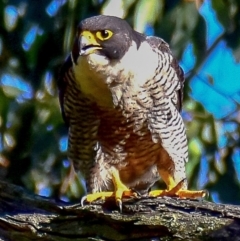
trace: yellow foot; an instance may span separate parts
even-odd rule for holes
[[[176,185],[176,186],[169,190],[154,190],[149,193],[149,196],[153,197],[166,196],[174,197],[187,198],[202,198],[206,196],[207,192],[203,190],[198,191],[194,191],[182,189],[182,188],[184,184],[184,180],[180,182]]]
[[[84,201],[86,201],[90,203],[96,200],[100,199],[104,200],[109,197],[113,196],[113,192],[98,192],[96,193],[88,194],[84,197]]]
[[[125,190],[119,189],[117,191],[113,192],[100,192],[89,194],[88,194],[84,197],[84,201],[86,201],[90,203],[99,199],[105,200],[106,198],[115,197],[116,202],[119,202],[120,199],[120,202],[122,198],[136,197],[136,193],[128,189],[129,190]]]
[[[121,212],[122,208],[122,199],[125,198],[137,197],[137,193],[131,190],[121,182],[119,175],[119,173],[116,169],[112,169],[112,180],[114,185],[115,191],[100,192],[89,194],[84,197],[81,202],[83,204],[84,201],[86,201],[90,203],[98,199],[102,199],[104,200],[107,198],[114,198],[116,202],[120,209]]]
[[[137,194],[134,192],[128,189],[122,189],[118,188],[115,192],[101,192],[89,194],[82,198],[81,203],[83,207],[83,203],[86,201],[90,203],[98,199],[102,199],[104,200],[107,198],[115,198],[115,201],[121,212],[122,212],[122,199],[124,198],[137,197]]]

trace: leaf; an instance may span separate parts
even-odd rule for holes
[[[212,0],[212,6],[216,13],[218,19],[221,24],[226,28],[228,28],[230,26],[230,22],[229,13],[231,6],[232,8],[231,4],[227,3],[227,1],[221,0]]]
[[[137,31],[142,32],[144,32],[148,24],[149,25],[153,25],[156,20],[160,21],[162,16],[163,6],[163,0],[150,0],[152,1],[146,0],[139,0],[137,3],[134,15],[134,27]]]

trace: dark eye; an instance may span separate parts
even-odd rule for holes
[[[98,31],[96,34],[96,37],[102,41],[109,39],[113,34],[113,32],[109,30],[100,30],[102,31]]]
[[[103,39],[108,38],[109,34],[110,33],[106,30],[102,30],[101,33],[102,38],[105,38]]]

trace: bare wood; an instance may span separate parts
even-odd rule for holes
[[[113,202],[104,203],[100,201],[93,204],[82,207],[79,204],[75,205],[69,205],[62,203],[57,203],[48,199],[35,195],[30,194],[20,187],[8,183],[0,182],[0,240],[8,241],[35,240],[54,240],[63,241],[72,239],[78,240],[143,240],[167,240],[240,240],[240,207],[231,205],[220,205],[205,201],[187,200],[181,200],[174,198],[148,198],[137,200],[127,200],[123,205],[123,211],[121,214]]]

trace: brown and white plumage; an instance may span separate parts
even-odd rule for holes
[[[77,35],[72,52],[62,68],[59,82],[60,100],[63,116],[69,127],[69,158],[74,164],[75,169],[81,171],[87,180],[88,192],[93,193],[107,191],[114,192],[118,188],[116,184],[118,176],[125,189],[134,190],[145,195],[155,182],[162,177],[169,191],[179,183],[181,184],[177,191],[185,190],[187,186],[185,167],[188,157],[187,141],[183,121],[180,114],[182,102],[184,75],[176,60],[173,56],[167,43],[158,37],[147,37],[133,30],[126,21],[115,17],[105,16],[97,16],[82,21],[79,26]],[[192,196],[203,196],[203,192],[191,191]]]

